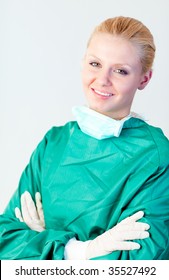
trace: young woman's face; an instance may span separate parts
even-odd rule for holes
[[[143,89],[150,79],[150,73],[142,74],[142,68],[137,47],[130,42],[119,37],[115,37],[110,34],[104,33],[97,33],[92,38],[86,52],[83,63],[82,72],[82,82],[89,108],[113,118],[120,119],[129,114],[132,102],[137,89]]]

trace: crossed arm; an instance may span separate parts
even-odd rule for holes
[[[79,241],[74,238],[69,241],[65,247],[65,259],[69,260],[78,259],[88,259],[108,254],[114,251],[119,250],[135,250],[140,248],[140,245],[136,242],[131,241],[131,240],[148,238],[150,236],[147,230],[151,227],[146,223],[137,221],[142,218],[145,212],[141,211],[138,211],[133,215],[126,218],[109,230],[100,235],[93,240],[85,241],[86,242]],[[21,196],[21,211],[17,206],[15,209],[15,214],[18,219],[22,222],[26,223],[29,228],[38,232],[41,232],[45,230],[45,223],[43,209],[42,205],[41,196],[39,192],[36,193],[35,198],[35,204],[29,192],[25,191]],[[82,253],[79,255],[79,251]]]

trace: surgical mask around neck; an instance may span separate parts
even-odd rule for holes
[[[112,137],[119,137],[120,134],[123,127],[124,122],[129,119],[130,119],[132,115],[129,115],[121,120],[116,120],[97,112],[85,106],[75,106],[77,107],[73,107],[72,111],[74,115],[81,130],[86,134],[90,136],[100,140]]]

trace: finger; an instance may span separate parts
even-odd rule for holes
[[[120,232],[118,235],[118,240],[129,240],[140,239],[144,239],[149,237],[150,236],[149,232],[145,231],[130,231],[128,232]]]
[[[143,231],[148,230],[150,229],[150,225],[146,223],[140,222],[132,222],[134,223],[123,224],[119,223],[116,227],[118,231]]]
[[[23,222],[23,220],[20,209],[17,207],[15,209],[15,214],[16,218],[18,218],[20,222]]]
[[[24,194],[25,196],[25,201],[27,205],[27,209],[32,220],[36,220],[39,219],[36,207],[35,208],[35,204],[29,192],[26,191]]]
[[[35,197],[36,204],[38,204],[42,206],[42,202],[40,201],[42,201],[40,192],[36,192]]]
[[[43,226],[45,226],[44,217],[43,209],[41,199],[41,195],[38,191],[35,195],[35,198],[37,210],[38,214]]]
[[[143,211],[139,211],[134,214],[126,218],[119,223],[121,223],[125,224],[128,223],[135,222],[140,219],[144,216],[144,212]]]
[[[113,250],[128,250],[126,251],[132,250],[136,250],[137,248],[137,250],[141,248],[140,244],[135,242],[129,241],[127,242],[117,242],[115,246],[114,248],[113,246]]]
[[[42,208],[41,195],[38,191],[35,195],[35,199],[37,210],[38,214],[40,210],[41,212]]]
[[[149,230],[150,229],[150,225],[147,223],[140,222],[137,222],[133,223],[133,230]]]
[[[33,225],[35,226],[31,227],[32,230],[39,232],[41,232],[45,230],[45,228],[39,225],[35,225],[37,226]]]
[[[28,210],[26,201],[25,197],[25,193],[24,192],[21,196],[21,209],[23,220],[27,225],[30,225],[32,221],[31,217]]]

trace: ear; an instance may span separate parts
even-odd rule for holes
[[[149,82],[152,76],[152,69],[150,70],[144,74],[143,74],[140,84],[138,88],[140,90],[144,89]]]

